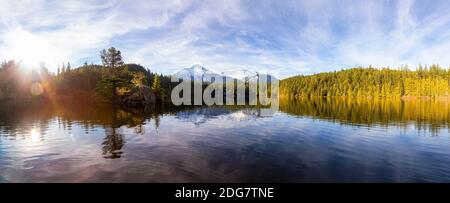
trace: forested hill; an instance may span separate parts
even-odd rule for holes
[[[102,65],[86,64],[73,69],[69,63],[58,66],[56,73],[50,72],[43,62],[38,69],[26,66],[12,60],[7,62],[0,63],[0,101],[6,100],[19,101],[27,101],[34,98],[40,98],[59,99],[70,98],[77,101],[90,101],[88,102],[102,101],[118,103],[124,103],[124,98],[129,99],[133,95],[138,95],[132,98],[142,99],[141,95],[145,93],[153,93],[156,101],[169,101],[172,84],[169,76],[165,76],[161,74],[157,74],[138,64],[126,63],[122,60],[121,52],[113,47],[100,51],[100,57],[102,61]],[[136,103],[142,103],[142,101],[136,101]]]
[[[297,97],[308,96],[346,96],[351,97],[355,96],[370,97],[391,97],[414,96],[428,96],[432,97],[441,96],[449,96],[450,88],[450,70],[442,68],[436,64],[429,67],[420,66],[415,70],[410,70],[406,68],[392,69],[387,68],[377,69],[371,67],[365,68],[355,68],[338,71],[322,73],[306,76],[296,76],[282,80],[280,84],[280,90],[281,96]]]

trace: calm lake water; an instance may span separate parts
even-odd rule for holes
[[[450,182],[450,102],[425,100],[387,100],[302,99],[280,101],[280,110],[271,116],[261,116],[260,109],[247,107],[217,107],[143,109],[126,110],[106,105],[92,105],[65,103],[24,104],[20,105],[0,104],[0,182]]]

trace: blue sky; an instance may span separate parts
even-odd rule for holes
[[[50,69],[55,70],[58,63],[69,61],[74,65],[81,65],[84,61],[96,63],[100,63],[99,50],[112,46],[122,50],[125,62],[139,63],[154,71],[168,74],[180,69],[199,64],[217,72],[247,69],[270,73],[282,78],[293,75],[314,73],[351,67],[372,65],[378,67],[408,65],[413,68],[420,64],[430,64],[437,63],[450,68],[450,2],[446,0],[402,0],[394,1],[374,0],[334,1],[330,0],[314,1],[289,0],[277,1],[273,0],[247,1],[230,0],[222,1],[213,0],[195,1],[184,0],[176,1],[117,1],[92,0],[86,1],[20,0],[16,1],[0,0],[0,60],[15,59],[28,66],[38,66],[39,62],[44,61]]]

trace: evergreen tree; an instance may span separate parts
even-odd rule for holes
[[[160,77],[157,75],[155,75],[154,78],[151,88],[154,93],[158,96],[161,96],[161,90]]]
[[[100,53],[102,62],[105,67],[114,68],[116,68],[121,66],[125,63],[122,60],[121,52],[113,47],[112,47],[107,50],[103,49]]]
[[[67,63],[66,72],[70,72],[71,71],[71,67],[70,62]]]
[[[443,96],[448,96],[450,92],[450,70],[444,69],[437,65],[433,65],[429,67],[420,66],[414,71],[409,70],[407,66],[403,66],[397,69],[386,68],[380,69],[375,69],[370,66],[367,68],[360,67],[351,69],[317,74],[306,76],[298,76],[285,79],[280,82],[280,91],[281,95],[292,97],[313,96],[342,96],[351,97],[355,96],[362,97],[390,97],[413,96],[428,96],[432,97]]]

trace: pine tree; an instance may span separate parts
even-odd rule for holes
[[[444,69],[437,65],[433,65],[429,67],[419,66],[417,70],[409,70],[407,66],[403,66],[395,69],[387,68],[380,69],[370,68],[356,68],[326,73],[315,74],[308,76],[298,76],[289,78],[281,81],[280,86],[280,93],[289,97],[306,96],[345,96],[349,97],[356,96],[387,97],[416,96],[426,96],[435,97],[448,95],[450,88],[450,70]]]
[[[158,75],[154,75],[154,78],[153,83],[151,87],[152,91],[158,96],[160,97],[161,95],[161,88],[160,79]]]
[[[69,61],[67,64],[66,72],[70,72],[71,70],[71,66]]]
[[[102,62],[105,67],[114,68],[116,68],[121,66],[125,63],[122,60],[121,52],[113,47],[112,47],[107,50],[103,49],[100,53],[101,58]]]

